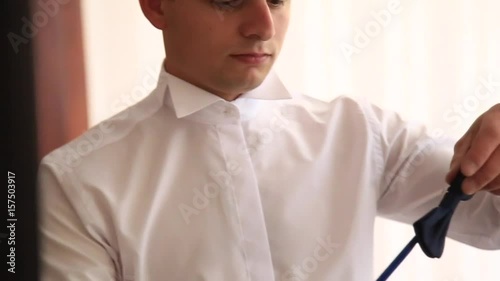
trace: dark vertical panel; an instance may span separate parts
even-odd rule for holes
[[[2,111],[6,113],[6,129],[1,133],[7,145],[6,152],[4,176],[0,201],[1,213],[0,245],[1,249],[0,258],[0,280],[12,281],[17,280],[27,281],[36,280],[38,271],[37,260],[36,209],[36,172],[38,167],[34,84],[33,81],[32,40],[23,36],[21,31],[23,23],[22,18],[29,18],[29,12],[28,1],[2,1],[2,19],[7,21],[1,26],[6,29],[2,33],[2,42],[5,47],[3,54],[5,61],[1,66],[6,68],[6,81],[1,84],[6,86],[2,91],[2,107],[7,107]]]
[[[2,1],[1,5],[2,35],[2,66],[5,72],[2,94],[4,98],[2,112],[6,114],[5,130],[2,134],[3,143],[7,144],[5,157],[4,184],[0,206],[1,210],[0,225],[0,280],[20,280],[25,281],[38,280],[37,204],[36,183],[37,170],[41,157],[82,133],[87,127],[87,117],[80,4],[78,0],[33,0],[29,1]]]
[[[38,28],[34,43],[35,86],[36,90],[38,115],[39,154],[40,158],[49,152],[83,133],[87,128],[87,114],[85,80],[80,1],[78,0],[53,0],[51,6],[41,6],[38,1],[34,1],[33,8],[34,13],[33,21],[42,27]],[[43,18],[42,13],[49,15],[46,24]]]

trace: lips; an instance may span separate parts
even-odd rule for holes
[[[271,56],[270,54],[262,53],[249,53],[245,54],[238,54],[230,56],[242,62],[252,64],[260,64],[266,62]]]
[[[240,54],[236,54],[233,56],[253,56],[257,57],[268,56],[271,54],[263,53],[244,53]]]

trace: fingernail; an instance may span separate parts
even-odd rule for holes
[[[463,182],[462,189],[462,190],[465,194],[470,195],[474,193],[477,187],[477,185],[475,181],[471,179],[467,179]]]

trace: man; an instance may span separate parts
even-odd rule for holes
[[[81,137],[53,152],[43,160],[40,169],[42,280],[252,280],[256,281],[287,280],[342,280],[363,281],[372,279],[373,226],[376,215],[411,223],[437,205],[448,182],[461,170],[467,177],[462,189],[469,194],[476,193],[472,200],[460,204],[450,227],[449,237],[483,249],[500,249],[500,170],[500,104],[481,115],[453,150],[453,143],[428,137],[424,128],[405,124],[396,114],[383,111],[372,105],[343,97],[327,103],[289,92],[270,70],[281,48],[289,22],[291,0],[140,0],[143,12],[154,26],[163,31],[166,55],[157,88],[143,101],[90,130]],[[100,133],[103,143],[95,144],[88,140]]]

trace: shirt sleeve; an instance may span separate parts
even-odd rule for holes
[[[449,185],[445,181],[445,176],[448,171],[455,141],[442,135],[440,129],[430,132],[422,125],[404,121],[398,114],[383,110],[373,105],[366,105],[369,122],[378,137],[379,147],[377,153],[381,154],[377,158],[382,159],[380,184],[378,204],[378,215],[404,223],[412,224],[432,209],[437,207]],[[448,236],[453,239],[478,248],[493,250],[500,249],[500,197],[487,192],[478,192],[471,200],[460,203],[456,210],[449,228]]]
[[[96,239],[96,235],[91,233],[91,229],[87,226],[83,212],[79,206],[77,193],[74,189],[65,179],[67,175],[60,175],[56,169],[46,163],[42,162],[40,166],[38,178],[39,218],[40,260],[40,276],[42,281],[60,281],[120,280],[116,276],[114,263],[107,251],[105,243]]]

